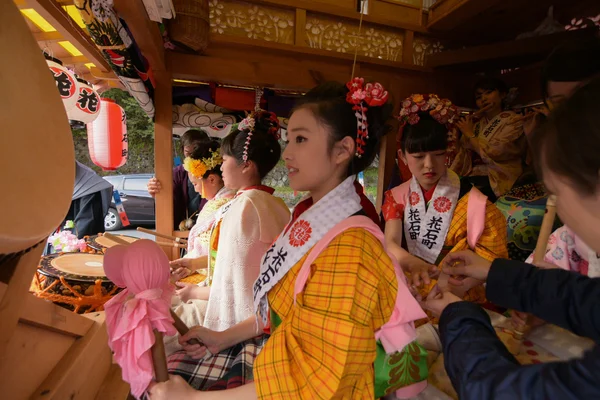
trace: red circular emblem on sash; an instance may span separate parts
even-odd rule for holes
[[[500,117],[502,118],[506,118],[511,116],[511,113],[510,113],[505,112],[501,114]]]
[[[434,202],[434,209],[440,213],[444,213],[448,212],[451,208],[452,204],[450,200],[444,196],[437,198]]]
[[[289,237],[289,242],[291,246],[298,247],[303,246],[310,238],[312,233],[312,229],[308,221],[302,220],[298,220],[291,229]]]
[[[414,206],[419,203],[420,199],[420,198],[419,194],[415,192],[411,192],[410,195],[410,203],[413,207]]]

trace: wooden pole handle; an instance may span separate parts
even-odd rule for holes
[[[189,330],[189,329],[185,323],[177,316],[173,310],[170,310],[171,317],[173,318],[174,322],[174,326],[175,328],[181,336],[185,335]],[[188,341],[192,344],[202,344],[199,340],[195,339]]]
[[[169,377],[167,363],[165,350],[163,338],[163,333],[158,331],[154,330],[155,341],[151,349],[154,370],[155,376],[157,382],[165,382],[169,380]]]
[[[544,260],[546,251],[549,238],[552,233],[552,229],[553,227],[556,214],[556,196],[550,195],[547,201],[545,214],[543,219],[538,238],[536,245],[534,257],[534,264]]]
[[[140,227],[137,228],[138,231],[153,235],[156,237],[159,237],[173,241],[177,243],[187,243],[187,239],[163,234],[159,233],[155,231]]]
[[[108,239],[120,245],[127,245],[131,244],[131,243],[117,236],[110,233],[104,233],[103,236]]]

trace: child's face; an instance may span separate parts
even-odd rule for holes
[[[338,154],[340,150],[335,148],[330,153],[329,144],[329,128],[318,121],[309,109],[302,108],[294,112],[289,120],[287,132],[287,145],[282,155],[288,171],[290,187],[298,191],[309,191],[314,192],[333,189],[339,182],[339,176],[343,161]]]
[[[505,96],[501,94],[498,90],[493,90],[477,89],[476,94],[476,104],[479,109],[483,109],[489,107],[493,110],[502,108],[502,101]]]
[[[428,190],[435,186],[446,171],[446,162],[447,150],[439,150],[439,151],[415,153],[403,153],[402,156],[410,171],[424,189]]]

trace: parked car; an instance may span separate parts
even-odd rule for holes
[[[128,174],[124,175],[107,176],[102,177],[114,186],[113,187],[119,194],[129,221],[133,225],[155,225],[155,201],[150,195],[147,190],[147,182],[154,176],[151,174]],[[104,221],[105,231],[111,231],[118,230],[123,227],[113,199],[110,207]]]

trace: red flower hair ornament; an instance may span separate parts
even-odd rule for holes
[[[364,78],[356,77],[349,81],[346,85],[349,91],[346,96],[346,101],[353,105],[353,110],[357,119],[356,151],[354,156],[361,158],[364,153],[364,146],[366,146],[366,140],[369,139],[368,130],[368,123],[366,113],[369,107],[375,107],[384,105],[388,101],[389,94],[380,83],[370,83],[364,84]]]

